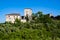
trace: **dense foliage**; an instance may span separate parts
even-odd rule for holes
[[[42,12],[38,12],[32,15],[32,19],[31,22],[27,21],[26,23],[23,23],[19,20],[17,18],[14,24],[9,22],[1,23],[0,26],[0,40],[60,40],[60,21],[59,20],[55,20],[51,19],[48,15],[43,15]]]

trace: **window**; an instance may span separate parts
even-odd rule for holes
[[[6,18],[9,18],[11,16],[6,16]]]
[[[10,17],[9,15],[8,17]]]

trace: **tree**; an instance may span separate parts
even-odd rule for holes
[[[14,24],[16,26],[20,26],[21,24],[21,23],[20,19],[16,18]]]

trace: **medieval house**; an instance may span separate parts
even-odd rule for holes
[[[27,8],[25,9],[24,10],[24,16],[22,16],[18,13],[6,14],[6,21],[8,22],[12,22],[13,24],[16,18],[17,18],[21,20],[21,22],[26,22],[26,18],[25,18],[27,15],[30,21],[32,19],[31,15],[32,17],[32,9]]]

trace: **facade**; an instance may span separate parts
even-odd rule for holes
[[[25,23],[26,21],[25,16],[21,16],[21,22]]]
[[[18,13],[6,14],[6,22],[10,22],[14,23],[14,22],[17,17],[20,21],[21,19],[21,22],[26,22],[26,18],[25,18],[27,15],[30,21],[32,19],[31,15],[32,17],[32,10],[30,9],[24,9],[24,16],[22,16]]]
[[[24,11],[24,15],[26,18],[26,16],[30,19],[28,20],[32,20],[32,9],[26,8]]]
[[[9,22],[15,23],[14,22],[16,18],[21,19],[20,14],[16,14],[12,13],[14,14],[6,14],[6,21]]]
[[[25,10],[24,8],[24,16],[28,16],[26,15],[31,16],[32,14],[32,9],[30,9],[26,8]]]

